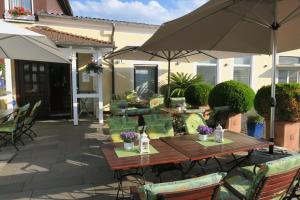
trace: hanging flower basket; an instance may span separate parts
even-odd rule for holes
[[[94,62],[89,63],[86,67],[86,72],[89,74],[96,73],[94,74],[99,74],[103,72],[103,68],[101,64],[98,64]]]
[[[28,9],[23,8],[25,7],[14,7],[14,8],[7,10],[4,15],[5,19],[10,19],[27,20],[33,21],[35,20],[35,16],[33,16],[31,11]]]

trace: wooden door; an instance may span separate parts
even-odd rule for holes
[[[32,105],[39,100],[43,100],[42,101],[41,109],[39,113],[40,117],[47,117],[50,113],[50,103],[49,80],[49,68],[48,63],[28,61],[16,61],[16,69],[15,67],[16,75],[17,102],[19,106],[29,103]]]

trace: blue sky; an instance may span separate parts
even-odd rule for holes
[[[147,23],[154,24],[160,24],[167,21],[174,19],[183,15],[195,9],[206,2],[208,0],[71,0],[71,5],[75,16],[84,16],[101,18],[119,20],[126,21]]]

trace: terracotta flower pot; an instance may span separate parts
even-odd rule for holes
[[[241,121],[242,115],[240,114],[230,114],[228,117],[226,124],[225,130],[226,129],[227,129],[234,132],[240,133],[241,131]]]
[[[299,139],[300,123],[298,122],[292,122],[276,121],[275,124],[275,128],[274,141],[275,145],[277,145],[288,149],[294,151],[298,151],[299,149]],[[270,137],[270,122],[268,119],[266,122],[266,138],[269,139]]]

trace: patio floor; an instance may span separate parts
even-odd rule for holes
[[[8,200],[13,199],[35,200],[40,199],[46,200],[79,199],[93,199],[106,200],[115,199],[116,190],[117,184],[113,177],[113,173],[110,169],[103,157],[99,147],[107,138],[99,124],[88,122],[80,122],[79,126],[73,126],[71,122],[63,121],[49,121],[45,122],[40,122],[34,127],[38,135],[35,141],[25,140],[26,146],[22,148],[8,164],[2,167],[0,162],[0,199]],[[0,155],[11,152],[11,148],[0,150]],[[172,172],[165,178],[178,176],[177,172]],[[214,163],[211,163],[211,170],[215,169]],[[151,175],[150,180],[156,180]],[[129,182],[125,183],[128,187]]]

